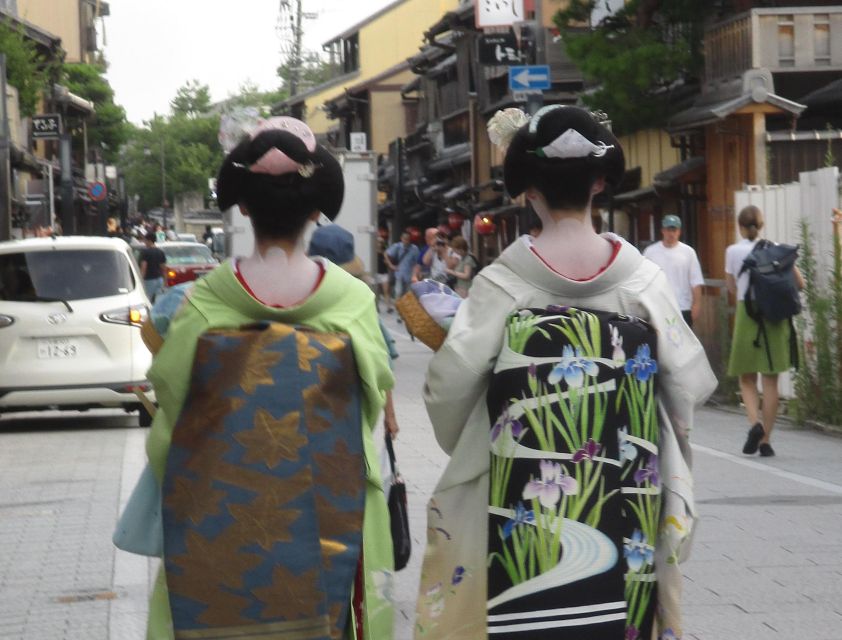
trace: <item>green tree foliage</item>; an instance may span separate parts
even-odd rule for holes
[[[200,84],[199,81],[194,79],[186,82],[183,86],[178,89],[175,97],[170,103],[173,114],[185,116],[189,118],[195,118],[207,113],[210,109],[211,105],[210,91],[208,86]]]
[[[591,28],[587,28],[596,0],[571,0],[567,9],[557,12],[555,20],[561,31],[563,44],[569,57],[579,68],[587,79],[596,85],[595,90],[583,96],[586,103],[609,114],[617,132],[626,132],[663,124],[675,109],[673,88],[697,80],[703,66],[702,45],[704,24],[714,9],[714,4],[690,0],[630,0],[619,10]]]
[[[833,266],[826,286],[821,286],[815,253],[813,235],[806,222],[802,220],[800,227],[802,242],[802,249],[798,265],[804,278],[806,286],[804,291],[806,303],[803,313],[797,317],[798,332],[801,344],[799,366],[796,376],[796,417],[801,421],[814,420],[842,426],[842,343],[839,339],[839,333],[842,328],[842,246],[838,235],[834,234]]]
[[[277,69],[277,73],[281,81],[280,91],[285,93],[281,100],[286,99],[289,95],[292,80],[296,69],[298,69],[298,93],[306,91],[327,81],[340,74],[339,70],[323,59],[316,52],[308,52],[303,54],[299,65],[291,58],[282,63]]]
[[[30,116],[34,114],[41,94],[48,88],[53,70],[50,64],[44,57],[39,54],[34,43],[26,38],[21,28],[17,28],[8,20],[0,21],[0,51],[6,55],[7,75],[7,82],[18,90],[21,113],[25,116]]]
[[[105,64],[95,64],[76,63],[63,65],[63,83],[73,93],[94,103],[95,115],[87,122],[88,147],[101,149],[104,160],[109,163],[115,161],[119,154],[120,147],[127,141],[130,131],[126,118],[125,109],[114,102],[114,91],[105,76],[106,68]],[[74,140],[74,148],[81,148],[81,140]]]
[[[192,80],[179,89],[171,104],[173,110],[169,116],[156,116],[139,127],[132,127],[128,142],[121,151],[121,164],[125,172],[127,189],[130,195],[139,194],[139,208],[144,211],[161,206],[163,199],[161,152],[164,156],[166,199],[171,205],[178,195],[190,192],[208,193],[208,179],[215,176],[223,158],[222,150],[218,142],[219,114],[210,113],[210,96],[208,88]]]
[[[271,91],[261,91],[258,85],[250,80],[248,80],[241,85],[236,93],[230,94],[228,98],[222,106],[222,110],[226,111],[240,107],[256,107],[261,110],[264,114],[268,114],[271,106],[289,97],[288,92],[282,89]]]

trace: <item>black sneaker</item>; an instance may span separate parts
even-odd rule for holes
[[[759,455],[762,457],[771,457],[775,456],[775,452],[769,443],[761,443],[759,446]]]
[[[758,450],[758,446],[765,432],[762,424],[758,422],[750,428],[742,452],[749,455],[756,453]]]

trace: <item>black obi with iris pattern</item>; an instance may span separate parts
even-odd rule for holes
[[[643,320],[614,313],[559,307],[520,310],[509,318],[503,346],[487,394],[490,423],[490,467],[488,565],[488,638],[580,640],[637,640],[651,637],[656,597],[654,547],[659,523],[661,492],[658,461],[657,376],[657,347],[655,330]]]

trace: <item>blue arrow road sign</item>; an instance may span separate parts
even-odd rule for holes
[[[509,87],[510,91],[539,91],[551,88],[550,69],[548,65],[532,65],[528,66],[509,66]]]

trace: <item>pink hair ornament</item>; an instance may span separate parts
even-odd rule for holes
[[[276,148],[272,148],[248,168],[251,172],[278,176],[296,172],[305,178],[311,177],[315,171],[315,166],[311,163],[298,163],[282,151]],[[300,120],[286,116],[280,116],[261,121],[251,134],[252,139],[265,131],[276,130],[287,131],[300,139],[311,154],[316,148],[316,141],[315,136],[310,128]]]

